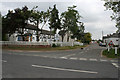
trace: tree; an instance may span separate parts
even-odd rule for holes
[[[55,4],[53,9],[50,8],[51,11],[50,12],[49,23],[50,27],[49,27],[51,31],[52,29],[54,34],[55,34],[57,30],[57,29],[61,29],[61,24],[58,13],[59,13],[57,9],[56,10],[56,6]]]
[[[81,23],[79,21],[81,17],[78,12],[79,11],[75,10],[76,6],[72,6],[74,7],[68,7],[68,10],[64,12],[61,14],[62,24],[62,30],[66,31],[68,33],[73,34],[73,38],[77,36],[75,35],[79,33],[77,33],[78,31],[80,26],[77,24]],[[68,37],[69,39],[69,36]],[[68,39],[68,41],[69,41],[69,40]]]
[[[46,12],[42,11],[41,12],[37,10],[34,10],[39,6],[37,6],[35,7],[31,10],[32,15],[31,13],[30,21],[34,23],[37,27],[37,41],[39,41],[39,32],[38,34],[39,28],[39,24],[41,24],[41,30],[40,28],[42,34],[42,30],[45,25],[47,22],[49,18],[49,13],[50,15],[49,8]]]
[[[84,36],[84,42],[89,44],[90,43],[92,39],[91,38],[91,33],[87,32],[89,33],[85,33]]]
[[[3,35],[8,34],[9,34],[9,36],[14,33],[16,32],[14,31],[18,31],[23,37],[24,31],[24,29],[27,24],[27,22],[31,13],[29,12],[31,11],[29,11],[27,6],[24,6],[22,9],[18,8],[15,9],[10,11],[10,9],[7,14],[8,15],[6,15],[1,18],[3,19],[2,22],[2,33]],[[22,36],[23,40],[24,40],[24,39]]]
[[[38,34],[39,29],[39,25],[42,21],[42,14],[44,13],[37,10],[34,10],[39,6],[35,6],[31,11],[30,22],[33,22],[35,26],[36,24],[37,28],[36,34],[37,36],[36,35],[37,41],[39,41],[39,32]]]
[[[80,22],[79,21],[78,30],[73,36],[73,38],[76,37],[78,39],[76,40],[81,40],[82,41],[83,36],[85,28],[84,25],[84,23]]]
[[[116,26],[118,29],[119,30],[120,30],[120,1],[116,2],[112,2],[109,1],[105,2],[104,6],[107,7],[105,8],[113,11],[113,15],[111,16],[112,20],[116,20]],[[120,33],[120,32],[119,32],[119,33]]]

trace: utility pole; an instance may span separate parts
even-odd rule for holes
[[[103,41],[103,29],[102,31],[102,43]]]

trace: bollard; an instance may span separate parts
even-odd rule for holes
[[[117,47],[115,47],[115,55],[117,55]]]

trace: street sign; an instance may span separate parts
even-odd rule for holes
[[[112,41],[113,40],[111,40],[108,45],[111,46],[113,46],[114,45]]]

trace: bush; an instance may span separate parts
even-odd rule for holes
[[[53,44],[52,47],[60,47],[60,44],[55,45],[57,44]]]
[[[115,54],[115,50],[114,49],[110,49],[109,53],[108,50],[104,50],[102,54],[105,56],[107,56],[109,58],[120,58],[120,54],[118,49],[117,53],[118,52],[116,56]]]

